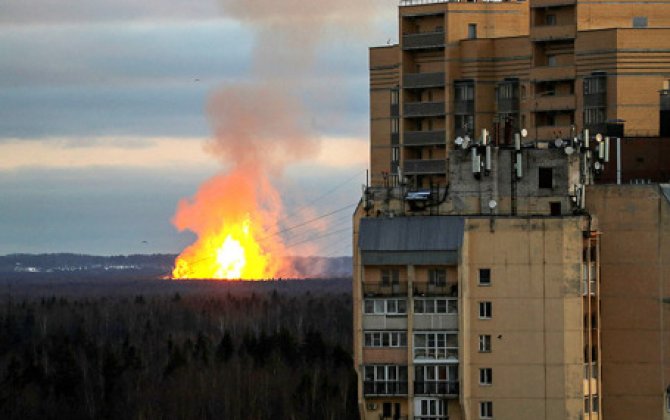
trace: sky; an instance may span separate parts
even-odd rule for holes
[[[318,147],[310,155],[290,160],[271,178],[284,203],[280,224],[287,228],[352,204],[351,208],[321,219],[321,239],[312,247],[295,250],[330,256],[350,253],[350,216],[360,196],[368,160],[368,47],[396,39],[395,0],[286,1],[262,0],[77,0],[10,0],[0,3],[0,254],[66,252],[106,255],[178,252],[195,239],[191,232],[178,232],[171,221],[179,200],[195,195],[199,185],[232,164],[219,158],[211,146],[216,124],[212,122],[211,105],[233,87],[250,85],[280,86],[301,103],[300,121]],[[309,238],[285,238],[289,242],[310,242]]]

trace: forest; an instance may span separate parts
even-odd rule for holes
[[[351,353],[352,317],[350,279],[297,280],[254,282],[184,281],[109,278],[97,279],[44,276],[25,281],[17,277],[0,279],[0,419],[357,419],[356,382]]]

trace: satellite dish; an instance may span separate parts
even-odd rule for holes
[[[574,151],[573,147],[569,146],[568,146],[564,148],[566,155],[570,155],[574,153]]]
[[[524,128],[523,128],[520,133],[523,138],[527,137],[528,133],[528,131]]]
[[[468,147],[470,142],[470,140],[469,136],[466,135],[463,140],[462,144],[462,148],[464,149]]]
[[[601,142],[603,138],[602,134],[598,133],[595,137],[598,142]]]
[[[594,163],[594,167],[596,170],[600,170],[602,168],[602,164],[600,162],[596,162]]]
[[[560,138],[556,138],[554,142],[554,145],[558,148],[562,147],[563,145],[563,140]]]
[[[464,141],[462,137],[461,138],[460,136],[455,139],[455,144],[459,146],[462,145],[463,141]]]
[[[497,202],[494,200],[490,200],[488,204],[488,205],[490,209],[494,209],[497,205]]]

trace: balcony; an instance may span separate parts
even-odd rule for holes
[[[419,349],[415,349],[414,354],[414,359],[415,363],[436,362],[458,363],[458,348],[421,348]]]
[[[534,0],[530,5],[531,8],[537,8],[554,7],[574,5],[576,4],[576,0]]]
[[[567,66],[538,66],[531,68],[530,79],[535,82],[540,81],[570,80],[575,79],[575,68],[572,64]]]
[[[404,170],[405,174],[410,175],[446,174],[446,165],[447,163],[445,159],[438,159],[428,160],[419,159],[415,160],[404,160]]]
[[[362,325],[364,330],[407,330],[407,315],[388,315],[366,314],[362,318]]]
[[[407,296],[407,283],[390,284],[374,283],[363,283],[363,292],[366,297],[385,296]]]
[[[444,396],[457,397],[459,393],[459,381],[414,381],[414,391],[415,395],[435,395]]]
[[[445,116],[445,102],[410,102],[404,104],[403,111],[403,117],[407,118],[420,117]]]
[[[433,73],[408,73],[404,75],[403,80],[403,88],[410,89],[441,87],[445,86],[445,72],[435,72]]]
[[[605,107],[607,104],[607,96],[606,92],[597,92],[599,93],[587,94],[584,95],[584,107]]]
[[[454,283],[455,284],[449,284],[449,283],[441,285],[429,283],[414,283],[413,285],[414,291],[413,296],[441,296],[458,297],[458,285]]]
[[[535,26],[531,27],[530,36],[531,40],[536,42],[541,41],[548,41],[559,40],[574,39],[576,31],[575,25],[544,25],[540,26]]]
[[[444,48],[445,44],[445,35],[444,31],[435,31],[437,32],[432,32],[409,34],[404,35],[402,39],[402,49],[405,50],[436,49]]]
[[[567,125],[569,126],[540,126],[536,127],[536,140],[543,140],[552,141],[559,137],[563,139],[569,139],[572,133],[572,128],[574,127]],[[531,134],[533,133],[531,130]]]
[[[407,387],[408,385],[406,381],[364,381],[364,387],[363,391],[366,396],[376,396],[399,395],[407,395]]]
[[[458,330],[458,314],[415,314],[413,318],[413,328],[417,330]]]
[[[418,146],[441,145],[446,145],[446,130],[435,130],[433,131],[408,131],[404,133],[403,146]]]
[[[536,112],[547,111],[554,111],[575,110],[575,95],[537,95],[533,100],[531,107],[532,110]]]

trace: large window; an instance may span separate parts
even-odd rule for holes
[[[407,333],[404,331],[366,331],[364,334],[364,343],[365,347],[407,347]]]
[[[455,101],[469,101],[474,100],[474,83],[456,83],[455,86]]]
[[[415,398],[414,402],[415,406],[414,415],[414,420],[428,420],[448,418],[447,401],[442,399],[432,398]]]
[[[447,275],[446,274],[446,269],[428,269],[428,281],[430,285],[441,287],[446,286]]]
[[[419,395],[436,394],[458,394],[458,365],[437,365],[431,364],[429,365],[415,365],[415,394]]]
[[[384,286],[396,285],[399,284],[399,269],[381,269],[381,284]]]
[[[368,365],[364,367],[364,393],[367,395],[402,395],[407,393],[407,366],[391,365]]]
[[[406,299],[364,299],[364,313],[367,314],[390,315],[406,314],[407,310],[407,304]]]
[[[584,124],[588,125],[603,124],[606,120],[606,110],[603,106],[598,108],[588,108],[584,110]]]
[[[420,332],[414,334],[414,358],[417,360],[449,360],[458,361],[458,337],[457,333],[438,332]]]
[[[416,298],[414,301],[414,314],[458,314],[457,299],[439,298]]]

